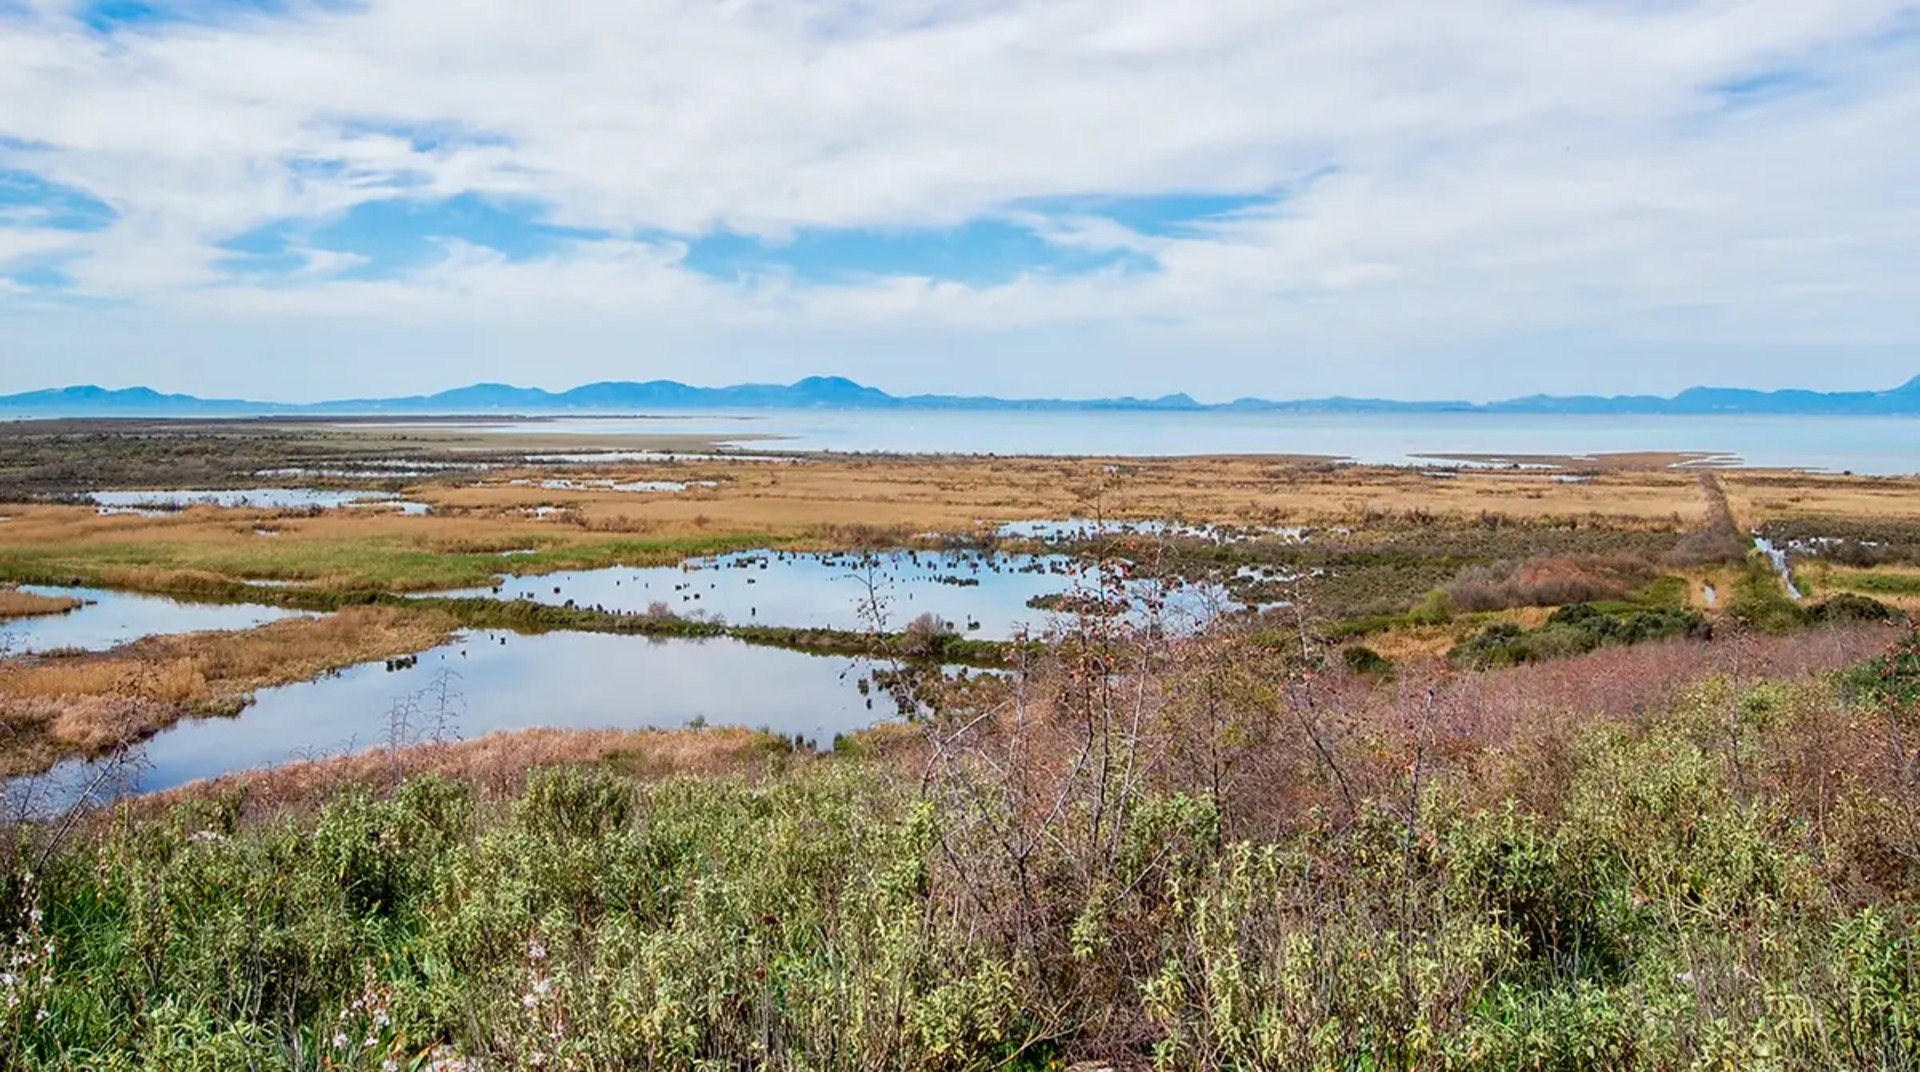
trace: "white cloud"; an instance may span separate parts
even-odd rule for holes
[[[343,318],[359,342],[429,387],[467,378],[467,368],[420,338],[481,321],[569,339],[579,356],[557,361],[530,345],[523,360],[543,376],[623,374],[621,339],[673,337],[676,352],[647,348],[645,373],[715,379],[844,370],[904,388],[955,389],[953,354],[986,381],[1080,383],[1083,393],[1187,389],[1211,395],[1327,389],[1422,396],[1541,389],[1668,389],[1706,378],[1868,385],[1907,375],[1920,327],[1920,6],[1895,0],[1677,0],[1660,4],[1501,0],[910,0],[593,0],[546,6],[499,0],[372,0],[354,7],[92,34],[50,2],[0,31],[0,164],[88,191],[120,214],[95,234],[0,229],[0,261],[56,248],[83,295],[123,305],[115,317],[176,333],[172,352],[249,353],[226,343],[282,318]],[[828,286],[775,275],[726,286],[684,268],[678,245],[646,236],[724,228],[778,238],[801,228],[948,226],[1046,197],[1289,190],[1279,205],[1173,237],[1138,234],[1095,214],[1027,220],[1057,245],[1150,254],[1161,271],[1064,276],[1037,272],[995,287],[902,277]],[[307,248],[301,273],[269,283],[230,274],[218,243],[279,220],[319,221],[370,199],[472,193],[537,199],[557,222],[614,232],[526,262],[455,242],[443,260],[391,281],[342,277],[364,261]],[[262,382],[237,355],[195,365],[23,308],[12,346],[28,357],[60,352],[70,373],[183,388],[182,376]],[[1780,70],[1806,72],[1813,90],[1733,103],[1712,88]],[[8,361],[0,387],[43,386],[45,368]],[[1544,350],[1569,334],[1605,339],[1619,359],[1592,364],[1605,346]],[[1085,387],[1088,367],[1119,367],[1134,379]],[[1055,368],[1035,372],[1033,351],[1043,338]]]

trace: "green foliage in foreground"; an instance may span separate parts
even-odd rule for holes
[[[1467,803],[1466,783],[1440,776],[1419,785],[1416,823],[1395,811],[1409,787],[1390,787],[1346,822],[1309,821],[1260,839],[1229,838],[1221,811],[1204,795],[1154,794],[1128,811],[1117,839],[1089,836],[1089,816],[1072,816],[1015,867],[984,828],[865,761],[845,758],[756,786],[725,779],[642,784],[605,772],[546,772],[510,803],[486,803],[447,780],[415,780],[386,800],[349,790],[314,817],[237,830],[230,811],[204,805],[124,823],[58,849],[29,880],[16,869],[0,892],[11,956],[0,1013],[0,1066],[22,1069],[414,1069],[456,1056],[469,1068],[1042,1068],[1091,1050],[1165,1068],[1708,1069],[1911,1068],[1920,1054],[1920,947],[1905,886],[1869,899],[1848,893],[1854,861],[1908,853],[1886,801],[1862,787],[1816,804],[1763,788],[1754,773],[1794,753],[1810,732],[1787,689],[1762,684],[1743,696],[1711,687],[1651,728],[1594,732],[1573,744],[1566,780],[1549,801]]]

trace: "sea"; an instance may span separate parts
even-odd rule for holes
[[[651,417],[562,417],[498,421],[480,417],[462,425],[491,432],[613,436],[626,434],[708,436],[732,450],[1082,456],[1186,456],[1250,454],[1327,456],[1365,464],[1422,465],[1487,457],[1586,456],[1627,452],[1681,452],[1707,464],[1890,476],[1920,473],[1920,416],[1726,416],[1340,413],[1336,414],[1110,411],[807,410],[683,412]]]

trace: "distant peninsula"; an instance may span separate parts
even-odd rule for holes
[[[75,386],[0,396],[0,417],[206,417],[300,415],[507,415],[626,414],[680,410],[825,409],[855,410],[1256,412],[1295,413],[1467,413],[1635,415],[1920,415],[1920,376],[1892,390],[1860,392],[1773,391],[1696,387],[1672,396],[1532,396],[1488,403],[1457,401],[1412,402],[1341,397],[1286,401],[1246,398],[1220,404],[1203,404],[1182,393],[1153,398],[1063,399],[1009,399],[981,396],[924,395],[898,396],[839,377],[810,377],[789,385],[693,386],[671,380],[599,382],[557,392],[487,382],[428,395],[292,404],[167,394],[143,387],[121,389]]]

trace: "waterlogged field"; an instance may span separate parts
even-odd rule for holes
[[[1920,707],[1920,646],[1904,616],[1920,599],[1920,480],[1698,468],[1692,457],[1466,458],[1466,467],[1361,468],[1311,460],[746,456],[660,428],[672,442],[422,427],[99,426],[0,433],[0,816],[1,1068],[1014,1068],[1907,1068],[1920,1063],[1920,792],[1909,763]]]

